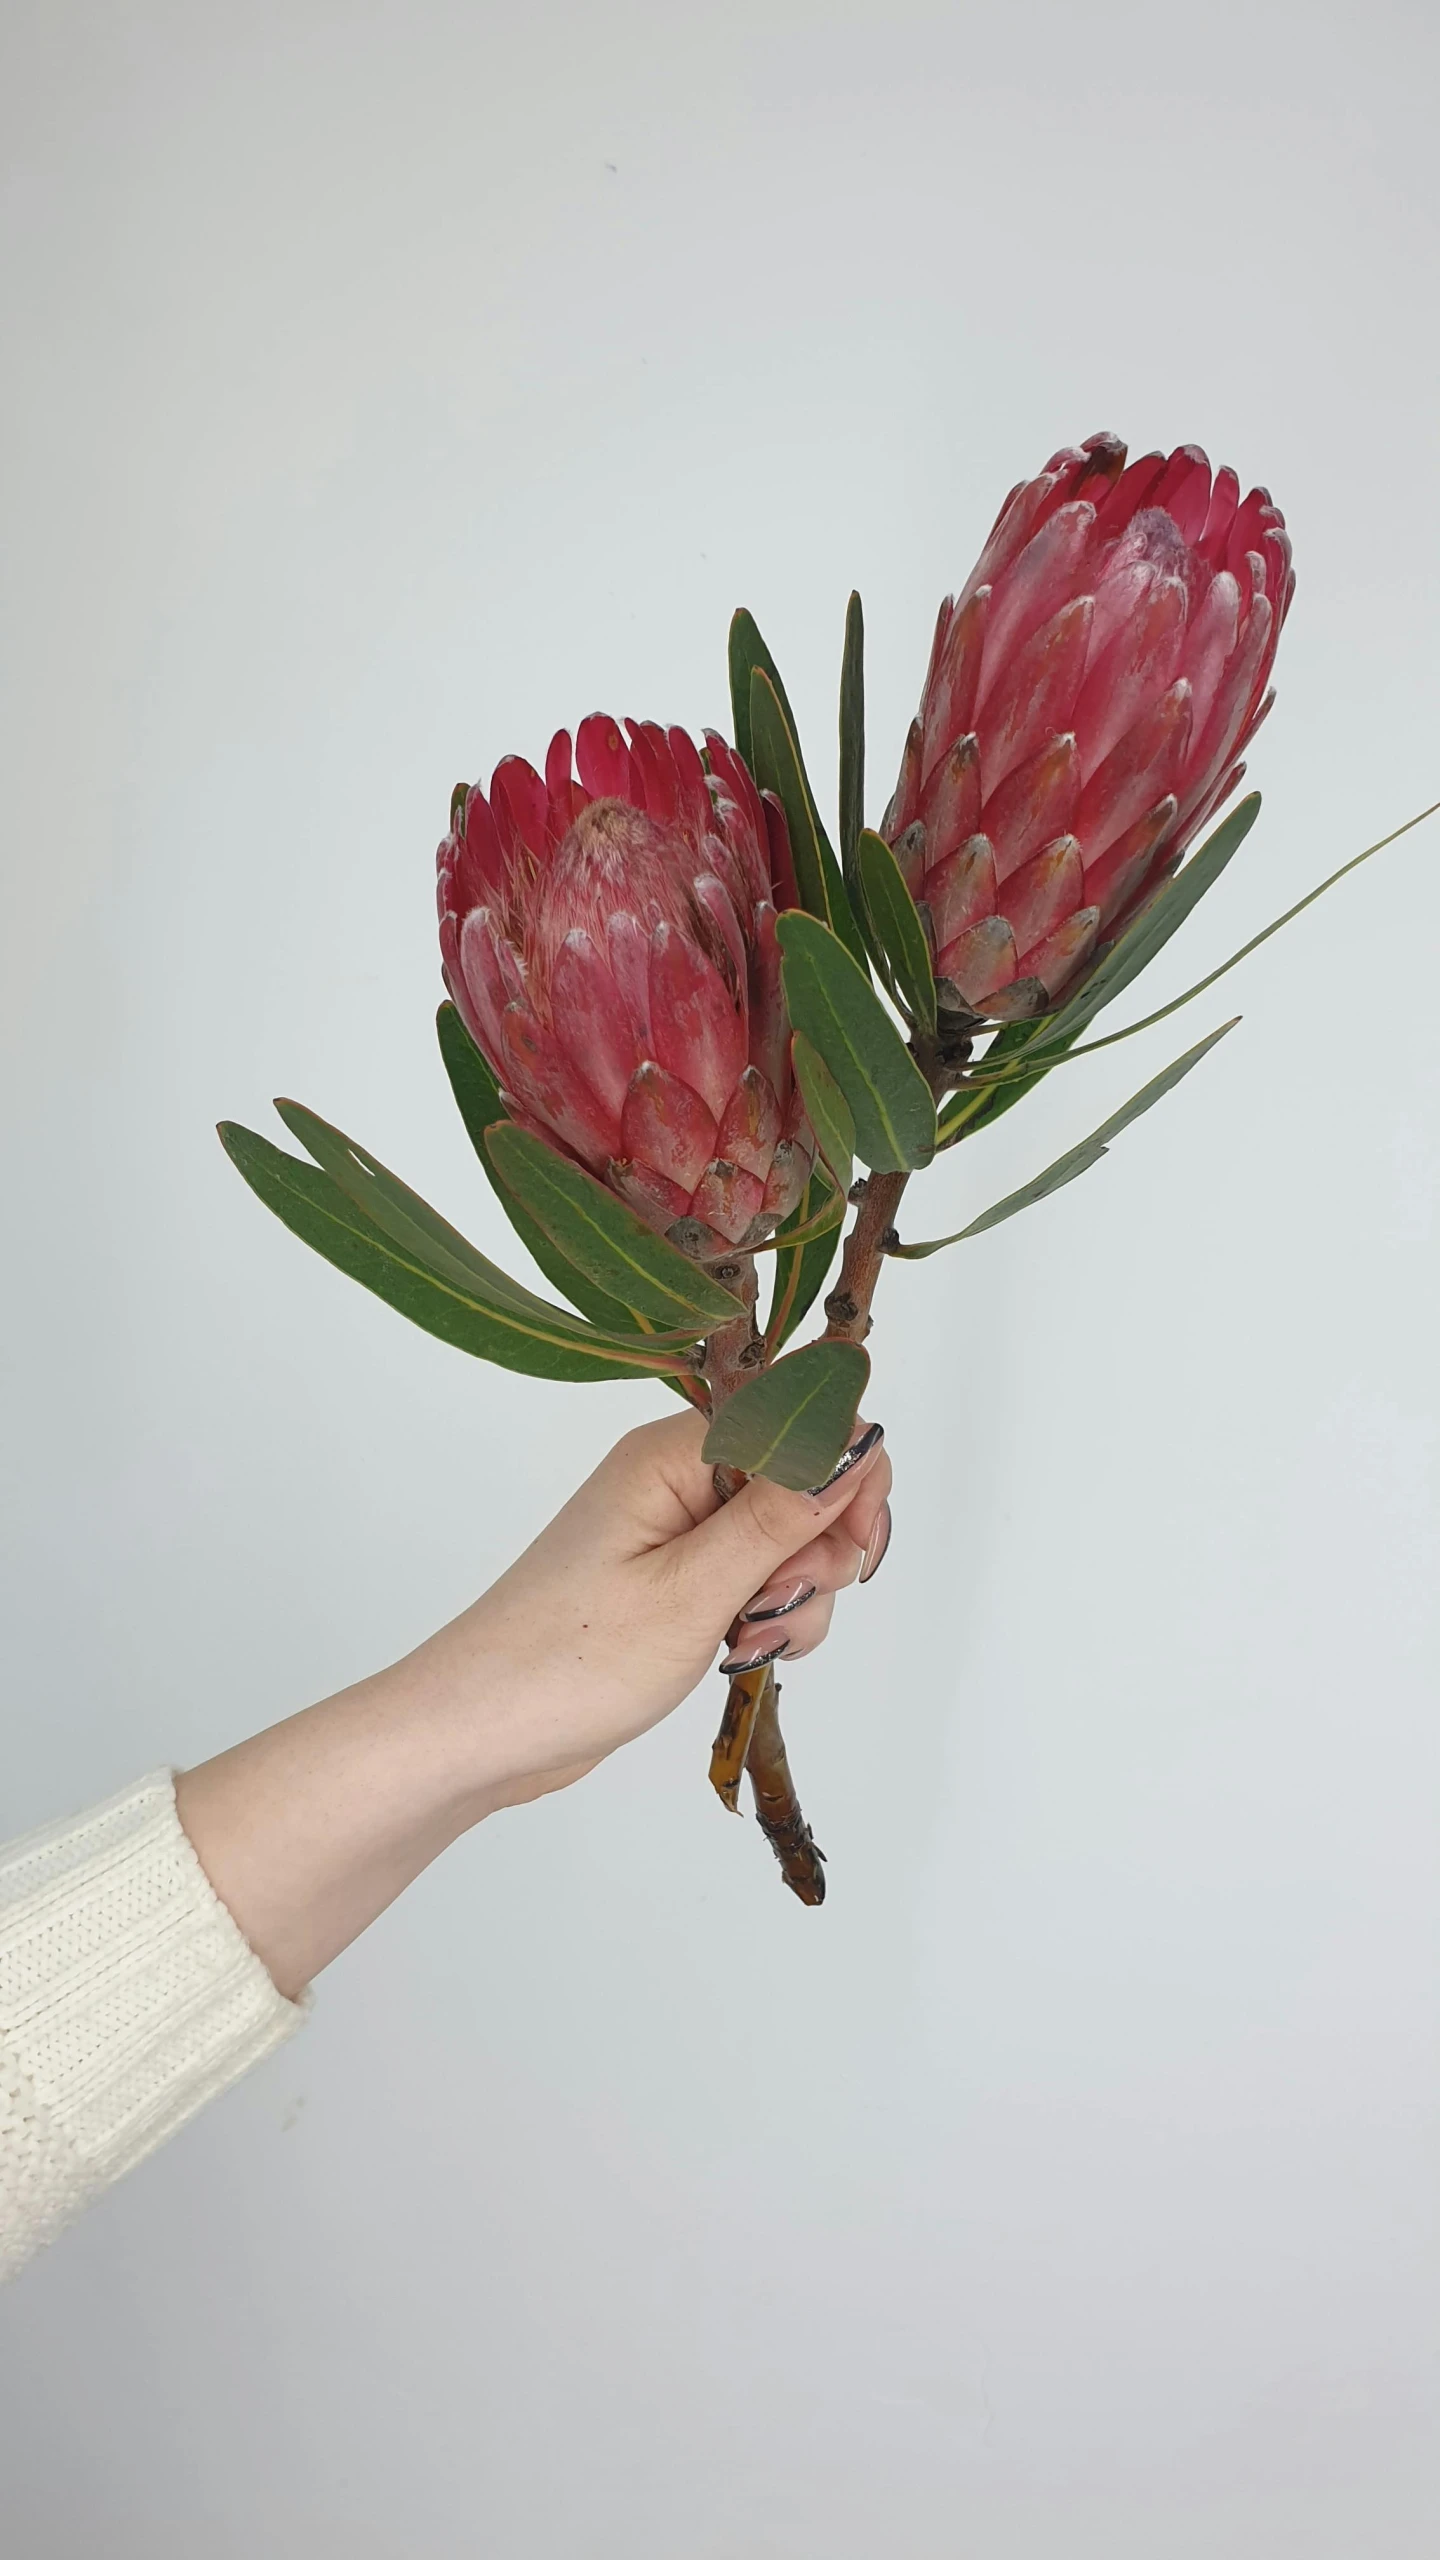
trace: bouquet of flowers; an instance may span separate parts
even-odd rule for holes
[[[1295,578],[1280,510],[1191,445],[1129,463],[1119,439],[1099,434],[1011,491],[966,585],[941,605],[927,677],[884,816],[868,827],[861,599],[849,600],[840,687],[837,842],[823,824],[784,684],[749,612],[730,628],[731,737],[594,715],[553,736],[542,771],[507,755],[482,787],[457,787],[438,856],[443,1062],[483,1172],[555,1299],[510,1277],[351,1138],[296,1103],[276,1104],[305,1159],[229,1122],[220,1136],[252,1190],[306,1243],[418,1324],[470,1354],[551,1380],[658,1378],[710,1417],[705,1449],[724,1496],[755,1472],[797,1489],[821,1483],[852,1444],[881,1269],[976,1237],[1077,1178],[1235,1027],[1213,1028],[1077,1145],[950,1235],[916,1240],[898,1224],[910,1180],[1032,1093],[1044,1077],[1177,1011],[1331,885],[1329,880],[1174,1002],[1103,1036],[1084,1037],[1165,946],[1246,840],[1261,804],[1252,792],[1190,849],[1242,780],[1244,752],[1271,706],[1270,674]],[[745,1771],[787,1884],[808,1904],[824,1899],[824,1862],[794,1795],[768,1660],[734,1678],[712,1757],[711,1782],[733,1811]],[[789,1348],[829,1281],[818,1338]]]

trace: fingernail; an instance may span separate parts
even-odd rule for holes
[[[790,1614],[804,1605],[815,1596],[817,1586],[812,1582],[797,1581],[765,1586],[741,1613],[743,1622],[771,1621]]]
[[[882,1506],[873,1525],[864,1555],[859,1581],[862,1585],[868,1582],[878,1570],[888,1551],[893,1526],[889,1501]]]
[[[732,1677],[756,1670],[776,1660],[787,1651],[788,1639],[783,1638],[769,1649],[722,1660],[718,1667],[723,1676]]]
[[[873,1450],[883,1438],[883,1425],[876,1423],[869,1426],[847,1450],[829,1476],[821,1483],[807,1490],[811,1498],[817,1498],[854,1470]]]

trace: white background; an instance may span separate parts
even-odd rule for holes
[[[432,856],[453,784],[591,710],[723,721],[727,613],[757,610],[827,772],[844,595],[858,582],[869,617],[873,817],[887,792],[942,590],[962,577],[1008,484],[1101,425],[1144,447],[1194,438],[1276,491],[1301,573],[1255,773],[1268,807],[1243,856],[1150,981],[1158,1001],[1436,790],[1435,18],[1416,0],[1321,8],[729,0],[728,7],[11,1],[4,49],[4,1309],[7,1472],[0,1831],[80,1806],[161,1760],[189,1761],[393,1656],[471,1596],[658,1389],[545,1387],[465,1363],[314,1261],[246,1195],[211,1131],[292,1091],[354,1131],[485,1242],[502,1242],[435,1057]],[[7,2547],[26,2560],[789,2560],[1420,2560],[1440,2532],[1436,1751],[1437,825],[1403,840],[1183,1019],[1071,1074],[931,1178],[915,1217],[952,1226],[1074,1139],[1238,1002],[1243,1028],[1083,1183],[987,1240],[885,1280],[873,1390],[898,1469],[893,1557],[826,1652],[787,1682],[793,1748],[831,1873],[826,1909],[804,1912],[704,1784],[718,1686],[581,1789],[468,1840],[326,1978],[306,2036],[108,2200],[0,2308],[0,2460]]]

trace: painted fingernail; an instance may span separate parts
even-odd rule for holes
[[[787,1652],[788,1640],[783,1638],[768,1649],[723,1660],[718,1667],[722,1676],[733,1677],[756,1670],[776,1660]]]
[[[878,1570],[888,1551],[893,1526],[890,1506],[888,1500],[882,1507],[873,1525],[864,1555],[859,1580],[862,1585],[868,1582]]]
[[[854,1470],[874,1449],[884,1437],[883,1426],[875,1422],[863,1432],[845,1453],[837,1465],[823,1482],[807,1490],[811,1498],[817,1498]]]
[[[744,1622],[761,1622],[772,1621],[788,1615],[802,1607],[815,1596],[817,1587],[813,1582],[793,1581],[767,1586],[758,1593],[741,1614]]]

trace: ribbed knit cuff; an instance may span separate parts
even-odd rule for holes
[[[172,1773],[162,1770],[76,1820],[56,1823],[0,1850],[0,2203],[25,2224],[22,2255],[296,2030],[305,2010],[282,1996],[211,1887],[177,1815]]]

